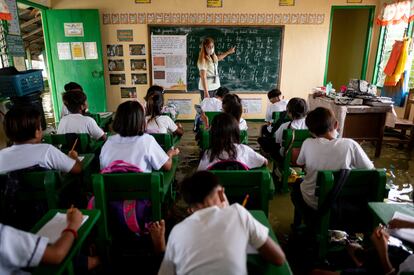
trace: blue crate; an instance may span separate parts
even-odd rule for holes
[[[42,74],[42,70],[36,70],[29,70],[13,75],[0,75],[0,96],[5,97],[23,96],[34,92],[43,91],[44,87],[43,79]]]

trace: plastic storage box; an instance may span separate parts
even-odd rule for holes
[[[39,92],[43,91],[44,87],[43,79],[42,74],[42,70],[29,70],[11,75],[0,75],[0,97],[18,97],[33,93],[34,92]]]

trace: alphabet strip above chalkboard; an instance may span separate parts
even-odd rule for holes
[[[324,23],[325,14],[309,13],[277,13],[273,14],[257,13],[177,13],[104,13],[102,17],[104,25],[111,24],[184,24],[229,25],[279,25],[294,24],[315,25]]]

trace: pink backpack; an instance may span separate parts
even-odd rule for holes
[[[140,236],[147,232],[140,227],[139,222],[140,220],[143,228],[146,229],[149,221],[149,217],[151,217],[151,201],[147,200],[125,200],[123,201],[117,201],[110,204],[114,209],[118,215],[120,219],[119,220],[131,231],[139,236]],[[144,171],[133,164],[120,160],[116,160],[111,163],[106,167],[100,171],[101,174],[120,173],[141,173]],[[94,197],[92,197],[88,204],[88,209],[94,209]]]

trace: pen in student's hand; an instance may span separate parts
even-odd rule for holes
[[[75,148],[78,141],[78,139],[77,137],[72,147],[71,151],[73,151]]]
[[[245,207],[249,198],[249,194],[247,194],[244,199],[242,205],[244,207]]]

